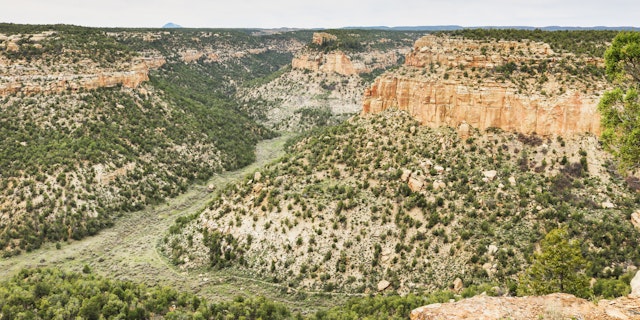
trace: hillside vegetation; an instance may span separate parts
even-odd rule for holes
[[[448,288],[458,276],[466,286],[492,282],[509,291],[515,290],[517,277],[530,262],[535,246],[547,232],[564,225],[571,236],[579,241],[582,253],[590,263],[586,274],[597,279],[614,279],[626,272],[627,267],[640,263],[640,255],[637,251],[638,232],[628,219],[640,200],[640,195],[629,191],[623,180],[609,171],[610,161],[593,136],[583,136],[574,140],[552,139],[494,131],[462,140],[449,128],[433,129],[422,127],[402,112],[385,112],[379,115],[355,118],[340,125],[311,135],[292,145],[288,155],[242,182],[222,190],[201,214],[178,220],[165,239],[161,250],[182,268],[241,268],[258,277],[286,283],[289,287],[328,291],[373,292],[384,282],[399,293]]]
[[[150,287],[126,281],[115,281],[92,274],[90,268],[86,267],[82,273],[65,272],[53,269],[24,269],[13,278],[0,282],[0,319],[33,318],[51,319],[56,318],[111,319],[147,319],[151,318],[170,319],[273,319],[314,319],[318,320],[343,319],[406,319],[412,309],[424,304],[449,301],[454,296],[449,292],[439,292],[428,295],[409,295],[405,297],[394,295],[350,299],[345,305],[305,315],[294,312],[284,305],[261,297],[237,297],[232,300],[218,303],[213,303],[189,293],[179,292],[171,288],[154,286]]]
[[[23,26],[6,24],[0,26],[7,48],[15,43],[17,50],[1,50],[0,56],[5,62],[2,69],[10,86],[14,82],[23,88],[0,97],[1,164],[3,171],[0,180],[0,251],[6,256],[38,248],[44,241],[64,241],[82,238],[112,224],[113,218],[127,211],[134,211],[181,193],[193,182],[206,180],[215,172],[237,168],[255,161],[254,148],[257,141],[275,135],[248,118],[233,99],[234,81],[272,72],[290,61],[291,54],[279,49],[259,54],[233,55],[254,46],[263,46],[266,39],[232,31],[223,34],[229,40],[220,46],[230,50],[228,59],[220,62],[186,64],[177,57],[186,49],[181,42],[188,34],[139,31],[119,32],[69,26]],[[63,91],[27,92],[24,88],[37,87],[37,81],[52,82],[47,74],[91,79],[99,88],[70,87]],[[147,75],[131,74],[129,68],[145,57],[166,61],[159,70],[151,71],[151,81],[138,86],[128,83],[127,77],[141,77]],[[126,41],[141,34],[161,35],[154,42]],[[100,77],[112,75],[123,82],[117,84],[101,83]],[[247,42],[231,46],[240,33]],[[274,39],[270,42],[296,42],[292,39]]]

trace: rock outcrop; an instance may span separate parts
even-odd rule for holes
[[[547,135],[565,135],[588,132],[600,134],[600,117],[596,109],[600,93],[606,85],[603,79],[591,84],[577,82],[567,87],[561,72],[532,73],[519,73],[518,81],[508,77],[515,70],[528,68],[532,61],[539,61],[546,66],[562,60],[563,56],[555,54],[546,44],[527,42],[503,42],[487,43],[478,41],[427,36],[417,41],[413,51],[407,55],[406,63],[400,70],[383,74],[366,90],[363,105],[363,113],[376,113],[389,108],[395,108],[407,111],[424,125],[433,127],[448,126],[456,128],[463,124],[482,130],[493,127],[509,131]],[[587,63],[600,63],[593,59],[587,59]]]
[[[375,51],[348,55],[344,52],[338,50],[326,53],[313,51],[304,53],[297,56],[292,60],[292,68],[296,69],[309,70],[314,72],[331,73],[335,73],[343,75],[351,75],[364,73],[368,73],[376,69],[386,68],[397,63],[398,57],[394,51],[387,52]]]
[[[631,286],[631,296],[638,298],[640,298],[640,271],[638,271],[635,276],[632,280],[630,284]]]
[[[328,33],[322,32],[316,32],[315,34],[314,32],[312,39],[312,43],[321,46],[329,42],[335,41],[337,40],[337,36]]]
[[[354,65],[349,57],[343,52],[337,51],[326,54],[319,53],[315,55],[313,54],[304,54],[298,57],[295,57],[292,61],[292,67],[295,69],[304,69],[316,72],[321,71],[327,73],[333,72],[344,75],[352,75],[357,73]]]
[[[148,74],[150,69],[161,67],[165,62],[165,58],[157,58],[145,58],[136,60],[128,67],[123,70],[105,70],[99,69],[89,70],[79,73],[74,73],[70,70],[56,74],[43,74],[36,72],[26,72],[15,74],[11,74],[12,67],[5,68],[0,77],[0,96],[4,96],[17,93],[32,94],[45,93],[59,93],[70,90],[74,91],[80,89],[91,90],[103,87],[113,87],[119,85],[130,88],[136,88],[142,83],[149,80]]]
[[[492,297],[481,295],[456,302],[423,306],[412,311],[410,315],[410,320],[426,320],[437,319],[441,320],[454,319],[480,319],[484,320],[495,319],[518,319],[522,320],[529,319],[590,319],[595,320],[630,319],[640,319],[640,298],[620,298],[612,301],[600,300],[597,305],[592,302],[567,294],[557,293],[544,296],[534,297]]]

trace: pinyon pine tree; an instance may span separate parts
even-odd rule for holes
[[[540,251],[534,254],[532,265],[521,275],[518,290],[518,295],[540,295],[558,292],[570,293],[580,297],[588,297],[590,293],[588,278],[584,273],[587,267],[586,261],[582,255],[578,242],[569,240],[567,230],[563,228],[559,228],[549,232],[542,241]]]

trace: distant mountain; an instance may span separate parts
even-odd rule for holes
[[[623,26],[609,27],[605,26],[583,27],[555,26],[538,27],[528,26],[477,26],[465,27],[457,25],[437,25],[435,26],[398,26],[394,27],[380,26],[356,27],[345,27],[345,29],[356,29],[379,30],[406,31],[449,31],[465,29],[509,29],[532,30],[539,29],[545,31],[576,30],[605,30],[636,31],[640,31],[640,27]]]
[[[166,24],[161,28],[183,28],[182,26],[171,22],[170,22]]]

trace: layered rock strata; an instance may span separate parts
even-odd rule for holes
[[[139,59],[131,63],[129,67],[124,67],[120,70],[104,69],[92,69],[77,73],[75,73],[71,70],[63,71],[56,74],[44,74],[35,70],[26,70],[18,65],[9,65],[3,68],[3,72],[0,75],[0,96],[4,96],[17,93],[31,94],[46,93],[59,93],[70,90],[74,91],[80,89],[91,90],[103,87],[113,87],[119,85],[130,88],[134,88],[138,86],[142,83],[149,80],[149,70],[162,66],[165,62],[164,58],[155,57]]]
[[[545,66],[556,63],[565,57],[556,54],[545,44],[529,42],[499,42],[487,43],[478,41],[427,36],[417,41],[413,49],[407,56],[405,65],[399,70],[383,74],[364,92],[363,113],[376,113],[389,108],[395,108],[407,111],[423,124],[431,127],[446,126],[457,127],[464,123],[481,130],[494,127],[509,131],[547,135],[568,135],[588,132],[600,134],[600,117],[597,111],[599,95],[606,85],[604,79],[591,85],[585,85],[572,81],[567,85],[562,74],[547,72],[529,74],[521,72],[517,81],[501,72],[507,65],[516,68],[539,62]],[[601,63],[596,58],[583,63]]]
[[[369,73],[375,69],[386,68],[397,63],[398,59],[398,55],[394,51],[388,52],[375,51],[361,54],[348,55],[340,50],[327,53],[317,52],[308,52],[299,55],[292,60],[292,68],[296,69],[309,70],[314,72],[331,73],[336,73],[342,75],[352,75],[365,73]]]

